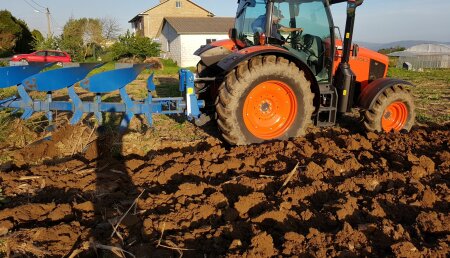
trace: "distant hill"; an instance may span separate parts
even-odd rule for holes
[[[398,41],[387,43],[381,43],[359,42],[354,42],[357,44],[363,47],[369,48],[369,49],[377,51],[380,49],[392,48],[398,46],[408,48],[416,45],[423,44],[431,43],[432,44],[450,44],[450,42],[443,42],[431,41],[411,40],[407,40],[403,41]]]

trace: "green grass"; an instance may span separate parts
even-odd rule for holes
[[[390,67],[388,71],[388,77],[399,78],[413,83],[412,91],[415,98],[416,110],[416,120],[420,123],[444,123],[450,121],[450,69],[426,69],[422,72],[414,71],[410,71],[403,69],[392,67]]]
[[[172,60],[168,59],[161,59],[161,61],[163,65],[163,69],[161,70],[157,70],[155,71],[155,75],[174,75],[178,74],[178,70],[181,68]]]
[[[414,83],[419,83],[433,81],[446,83],[450,85],[450,69],[427,69],[422,72],[414,71],[410,71],[400,68],[390,67],[388,71],[388,77],[398,78],[413,82]]]
[[[0,89],[0,100],[3,99],[5,99],[12,96],[17,95],[17,87],[10,87],[8,88]]]
[[[89,73],[87,77],[89,77],[99,73],[115,69],[115,62],[107,62],[107,63],[100,67],[93,70]]]
[[[160,77],[153,80],[156,85],[156,96],[159,97],[177,97],[182,96],[181,92],[179,91],[179,87],[178,78],[172,77]]]
[[[164,67],[162,70],[145,70],[141,73],[144,74],[150,74],[154,72],[156,76],[157,75],[177,75],[180,68],[175,62],[169,59],[161,59],[161,61]],[[106,64],[96,69],[95,69],[88,74],[88,76],[91,76],[105,71],[114,70],[116,62],[107,62]],[[195,68],[191,68],[189,69],[193,69]]]
[[[5,111],[1,111],[0,114],[0,142],[3,142],[7,139],[12,128],[11,125],[14,118],[15,117],[11,116],[9,112]]]

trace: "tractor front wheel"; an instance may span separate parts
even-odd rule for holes
[[[225,140],[234,145],[242,145],[262,142],[268,140],[289,138],[303,135],[307,127],[311,122],[311,118],[313,111],[313,94],[311,90],[311,84],[306,78],[304,74],[296,65],[281,57],[271,56],[260,56],[244,62],[228,74],[219,89],[219,94],[216,101],[216,116],[218,125]]]
[[[379,95],[371,109],[365,111],[364,116],[364,125],[368,131],[379,132],[402,131],[402,130],[409,131],[413,126],[415,119],[415,107],[413,97],[404,85],[397,85],[387,89]]]

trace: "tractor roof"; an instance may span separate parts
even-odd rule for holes
[[[347,2],[347,0],[329,0],[330,5],[337,4],[338,3]]]
[[[327,0],[329,3],[331,5],[344,2],[346,2],[349,0]],[[256,2],[256,0],[246,0],[244,1],[250,3],[250,6],[254,6]],[[284,2],[287,0],[270,0],[273,2]],[[238,0],[238,3],[242,2],[240,1],[242,0]]]

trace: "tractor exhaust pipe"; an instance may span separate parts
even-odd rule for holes
[[[349,112],[353,104],[354,88],[355,76],[350,67],[349,62],[352,43],[353,34],[355,18],[355,14],[356,8],[362,4],[364,0],[348,0],[347,5],[347,15],[344,42],[343,50],[343,54],[336,74],[335,85],[338,91],[338,113],[344,113]]]
[[[363,2],[365,0],[349,0],[347,6],[347,14],[346,23],[345,34],[343,50],[343,55],[341,61],[341,63],[348,63],[350,55],[353,36],[354,25],[355,21],[355,15],[356,7],[360,6]]]

